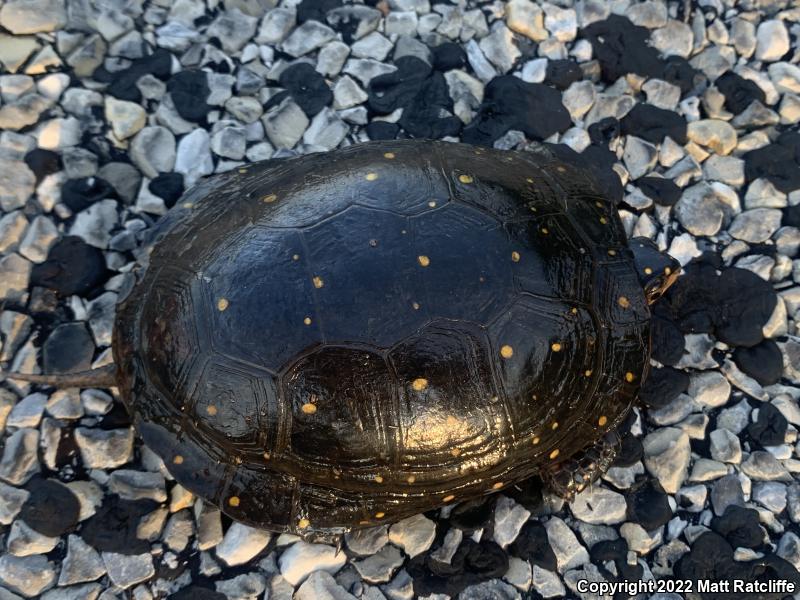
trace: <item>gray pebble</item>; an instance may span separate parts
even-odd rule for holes
[[[103,576],[106,572],[106,568],[98,552],[84,541],[80,536],[71,534],[68,538],[68,546],[67,553],[62,563],[58,581],[58,586],[67,586],[88,581],[93,581]]]
[[[132,458],[134,433],[130,428],[107,430],[80,427],[75,430],[75,439],[81,454],[84,465],[88,468],[97,468],[101,469],[118,467],[126,463]]]
[[[374,584],[387,582],[391,579],[395,571],[404,563],[404,558],[400,550],[391,545],[385,545],[381,550],[362,560],[353,561],[352,564],[364,581]]]
[[[349,550],[359,556],[368,556],[376,553],[387,544],[389,540],[388,533],[388,526],[382,525],[380,526],[358,529],[349,532],[345,534],[345,542]]]
[[[149,580],[155,575],[155,571],[151,555],[148,553],[137,555],[130,555],[108,552],[103,552],[102,557],[104,565],[113,584],[120,588],[125,589],[129,588],[138,583]]]
[[[38,427],[42,417],[47,400],[47,396],[42,393],[38,392],[29,395],[18,402],[13,408],[6,420],[6,426],[18,428],[34,428]]]
[[[435,537],[436,524],[425,516],[420,514],[402,520],[392,524],[389,530],[389,541],[404,550],[407,555],[412,558],[429,549]]]
[[[221,543],[216,546],[215,551],[217,557],[229,566],[244,564],[260,553],[267,545],[272,537],[269,532],[251,527],[240,523],[233,523],[228,529]]]
[[[9,554],[5,554],[0,557],[0,582],[8,589],[25,597],[35,597],[54,585],[56,576],[54,566],[44,555],[38,555],[19,557]]]
[[[328,573],[324,571],[318,571],[311,574],[303,584],[299,588],[294,596],[294,600],[356,600],[355,596],[348,593],[345,589],[338,585],[332,576]]]
[[[163,502],[167,499],[164,476],[160,473],[123,469],[119,469],[110,474],[108,484],[110,491],[127,500],[152,499],[158,502]]]
[[[657,478],[667,493],[675,493],[686,479],[690,456],[689,436],[679,428],[665,427],[656,430],[646,436],[643,441],[645,465],[650,473]]]
[[[554,552],[557,560],[558,568],[560,574],[589,562],[590,558],[586,549],[578,540],[574,533],[562,519],[554,516],[547,521],[544,525],[546,529],[550,545]]]
[[[38,429],[18,429],[7,438],[0,463],[0,479],[14,485],[22,485],[35,473],[40,470],[37,454],[39,435]]]

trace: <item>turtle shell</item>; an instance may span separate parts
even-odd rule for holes
[[[179,483],[241,521],[279,532],[333,534],[390,521],[495,491],[559,464],[602,437],[626,415],[646,373],[649,353],[649,312],[617,212],[586,173],[542,151],[517,153],[443,142],[397,141],[357,145],[331,152],[253,164],[205,181],[190,191],[162,221],[146,269],[141,269],[118,307],[113,350],[120,372],[120,389],[140,433]]]

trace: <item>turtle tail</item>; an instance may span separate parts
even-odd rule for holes
[[[110,387],[116,385],[117,368],[113,363],[97,368],[80,372],[48,375],[26,374],[0,371],[0,375],[8,379],[20,380],[59,388],[74,387],[84,388],[89,387]]]

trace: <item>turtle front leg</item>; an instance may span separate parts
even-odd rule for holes
[[[588,447],[564,461],[560,462],[544,471],[541,476],[545,486],[568,502],[572,500],[574,496],[596,480],[606,472],[619,452],[621,438],[616,430],[611,430],[592,445]]]

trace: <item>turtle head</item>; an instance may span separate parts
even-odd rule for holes
[[[629,246],[634,255],[635,266],[648,303],[652,304],[661,297],[668,288],[674,283],[678,276],[681,268],[680,263],[665,252],[661,252],[653,241],[644,237],[634,237],[629,242]]]

